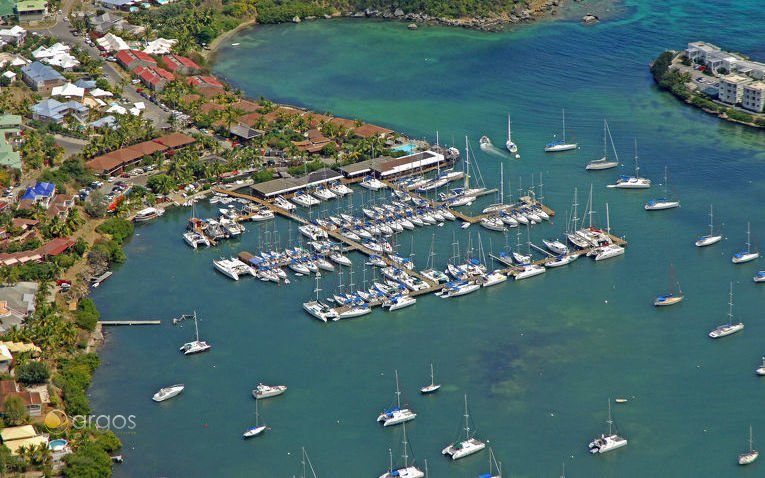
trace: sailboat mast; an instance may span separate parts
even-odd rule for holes
[[[406,429],[406,425],[407,424],[403,423],[403,452],[402,456],[404,463],[404,468],[408,468],[408,461],[407,448]]]
[[[592,194],[593,196],[593,186],[591,183],[588,202],[588,206],[589,212],[588,210],[589,222],[589,226],[591,229],[593,225],[592,222],[592,217],[594,212],[593,209]]]
[[[606,134],[607,136],[606,127],[606,121],[604,118],[603,131],[603,156],[604,160],[607,159],[607,139]]]
[[[392,451],[389,447],[389,469],[392,473],[393,469],[393,462],[392,455]]]
[[[434,370],[432,362],[430,365],[431,373],[431,386],[435,385],[434,384]]]
[[[637,140],[635,137],[634,141],[635,153],[635,174],[636,178],[639,177],[639,168],[638,155]]]
[[[607,222],[607,226],[606,230],[609,235],[610,235],[610,219],[609,212],[608,203],[606,203],[606,210]]]
[[[733,298],[732,285],[732,281],[730,282],[729,303],[729,311],[728,316],[729,320],[729,324],[732,324],[733,316],[733,311],[732,313],[733,307]]]
[[[504,204],[504,176],[503,167],[504,163],[500,163],[500,204]]]
[[[563,142],[566,143],[566,136],[565,117],[565,109],[562,109],[562,117],[563,135]]]
[[[395,370],[396,390],[397,403],[397,407],[400,408],[401,406],[400,397],[399,382],[398,377],[397,370]]]
[[[748,222],[747,225],[747,253],[750,253],[751,246],[750,241],[750,222]]]
[[[465,138],[465,161],[463,164],[465,170],[464,185],[464,189],[466,192],[469,188],[470,167],[470,160],[469,145],[467,135]]]
[[[316,275],[316,288],[315,286],[316,300],[318,303],[319,299],[319,293],[321,290],[319,287],[319,282],[322,274],[318,273]]]
[[[196,341],[199,341],[199,335],[198,328],[197,315],[195,310],[194,313],[194,321],[195,325]]]
[[[466,440],[470,440],[469,432],[470,428],[469,427],[469,417],[467,403],[467,396],[465,393],[464,397],[465,407],[465,422]]]
[[[609,426],[609,436],[613,435],[612,434],[612,427],[613,421],[611,415],[611,400],[609,396],[608,403],[608,418],[607,422]]]
[[[508,112],[508,142],[511,142],[511,122],[510,115]]]
[[[710,236],[713,235],[713,205],[710,204]]]

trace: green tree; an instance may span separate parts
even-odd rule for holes
[[[26,385],[45,383],[50,377],[50,371],[47,365],[41,361],[28,361],[15,368],[15,376],[17,381]]]
[[[90,442],[83,442],[72,454],[68,455],[64,458],[66,465],[62,471],[62,475],[67,478],[102,478],[111,476],[111,460],[107,452],[100,446],[96,443]]]
[[[79,301],[76,316],[76,322],[78,326],[86,330],[93,331],[100,317],[100,314],[96,307],[94,302],[89,298],[84,298]]]
[[[27,417],[27,410],[23,400],[19,395],[8,395],[3,402],[4,408],[4,415],[7,422],[11,424],[16,425],[23,423]]]
[[[105,216],[107,211],[107,205],[104,201],[104,195],[98,190],[94,190],[90,195],[87,201],[85,202],[84,207],[85,210],[88,215],[93,218],[101,218]]]

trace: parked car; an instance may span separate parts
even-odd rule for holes
[[[107,178],[107,182],[109,183],[113,183],[114,182],[116,178],[112,176],[110,176]]]

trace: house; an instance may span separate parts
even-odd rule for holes
[[[95,43],[97,44],[99,48],[105,51],[109,52],[113,52],[125,50],[129,50],[130,48],[128,44],[122,38],[111,33],[106,33],[103,37],[96,39]]]
[[[0,344],[0,373],[6,374],[10,372],[11,367],[13,359],[11,352],[5,344]]]
[[[106,8],[117,10],[127,10],[133,5],[138,2],[135,0],[97,0],[96,3]]]
[[[192,60],[186,57],[178,55],[166,55],[162,57],[162,61],[166,68],[171,72],[184,75],[189,75],[198,73],[202,70],[200,66]]]
[[[224,88],[224,84],[216,78],[212,76],[206,75],[199,75],[191,77],[187,80],[189,85],[196,87],[205,87]]]
[[[57,256],[62,254],[74,246],[75,242],[73,239],[60,237],[53,239],[36,250],[37,253],[46,259]]]
[[[96,82],[95,80],[87,79],[82,79],[82,78],[75,81],[74,85],[78,87],[82,88],[85,90],[92,90],[96,88]]]
[[[0,52],[0,67],[4,68],[7,67],[22,67],[32,62],[20,55],[6,52],[5,52]]]
[[[143,52],[136,50],[123,50],[114,55],[120,65],[127,70],[131,71],[140,66],[148,67],[149,66],[156,66],[156,61],[149,55]]]
[[[161,91],[166,86],[167,82],[172,81],[176,78],[174,75],[168,71],[160,67],[148,67],[140,66],[131,71],[133,74],[137,76],[146,87],[154,91]]]
[[[27,30],[17,25],[9,29],[4,29],[0,30],[0,41],[1,41],[7,44],[11,44],[19,46],[23,44],[26,38]]]
[[[89,126],[96,129],[100,128],[109,127],[113,129],[116,128],[117,122],[116,117],[111,115],[107,115],[95,121],[91,122]]]
[[[20,397],[26,408],[27,414],[31,417],[38,417],[42,415],[42,409],[43,407],[42,398],[39,392],[34,392],[22,391],[18,383],[13,380],[0,380],[0,414],[5,413],[4,406],[5,400],[10,396],[15,396]]]
[[[19,133],[22,120],[20,115],[6,114],[0,114],[0,133],[5,134],[12,133],[17,134]]]
[[[14,169],[21,170],[22,168],[22,164],[19,152],[13,150],[13,148],[6,138],[5,134],[0,134],[0,165],[9,167]]]
[[[76,97],[81,99],[85,93],[85,89],[77,86],[71,83],[67,83],[64,85],[53,87],[51,91],[51,96],[58,96],[68,98]]]
[[[161,55],[165,55],[170,53],[172,48],[178,41],[174,39],[169,39],[159,38],[152,41],[147,44],[143,51],[148,54]]]
[[[24,23],[42,20],[48,12],[47,9],[47,2],[44,0],[19,0],[16,4],[15,10],[19,23]]]
[[[729,74],[722,78],[721,77],[718,93],[719,100],[725,103],[732,104],[734,105],[741,102],[743,98],[743,93],[745,85],[753,81],[748,77],[736,74]]]
[[[27,199],[32,201],[37,204],[40,204],[43,208],[47,209],[51,200],[55,193],[56,188],[54,184],[45,182],[38,182],[33,186],[28,187],[21,199]]]
[[[378,137],[384,139],[393,134],[393,130],[392,130],[378,126],[365,123],[360,126],[353,129],[353,135],[363,138]]]
[[[72,100],[65,103],[60,102],[50,97],[31,107],[33,120],[51,122],[58,124],[62,124],[67,117],[71,117],[81,123],[86,122],[89,112],[89,108],[81,103]]]
[[[744,108],[757,113],[763,113],[765,109],[765,82],[761,81],[756,81],[743,86],[742,105]]]
[[[32,89],[39,92],[49,93],[53,87],[63,85],[66,81],[64,77],[54,69],[37,61],[36,61],[21,68],[23,81]]]
[[[57,217],[62,220],[64,220],[68,217],[69,213],[75,204],[75,195],[59,194],[55,194],[51,200],[46,213],[49,218]]]
[[[119,29],[118,26],[126,21],[120,16],[107,12],[101,15],[98,15],[89,19],[92,30],[99,33],[105,33],[112,29]]]
[[[20,448],[38,447],[42,445],[48,446],[48,435],[38,435],[35,429],[32,425],[22,425],[24,426],[7,427],[0,431],[0,438],[2,442],[10,451],[12,455],[20,455]]]
[[[191,145],[197,141],[193,137],[180,133],[175,132],[158,138],[153,141],[164,146],[171,151],[181,149]]]
[[[246,125],[238,124],[233,126],[228,130],[232,135],[237,137],[243,141],[249,141],[255,138],[263,136],[264,132],[250,127]]]

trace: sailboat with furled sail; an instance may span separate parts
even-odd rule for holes
[[[715,234],[714,228],[713,217],[714,219],[713,210],[713,205],[710,205],[710,214],[709,212],[710,222],[709,226],[710,228],[710,234],[699,237],[695,243],[696,247],[703,247],[711,245],[721,241],[722,237],[722,234]]]
[[[670,264],[669,279],[669,292],[659,296],[654,300],[654,306],[668,306],[676,304],[680,302],[685,298],[680,287],[679,282],[676,281],[674,275],[674,267]]]
[[[603,145],[603,157],[599,159],[591,161],[586,165],[586,170],[601,170],[610,169],[618,166],[619,162],[618,155],[616,151],[607,122],[604,118]],[[608,158],[607,137],[610,139],[611,145],[614,155],[614,160]]]
[[[750,424],[749,437],[749,451],[739,455],[738,458],[738,465],[747,465],[753,463],[757,459],[759,455],[758,451],[753,449],[752,431],[752,427]]]
[[[402,442],[403,448],[402,454],[403,466],[396,468],[394,467],[393,462],[392,452],[389,448],[390,465],[389,470],[378,478],[425,478],[425,473],[412,464],[408,464],[408,445],[406,435],[406,425],[404,422],[403,427],[403,438]]]
[[[732,282],[730,283],[729,302],[728,322],[727,323],[717,327],[708,334],[709,337],[715,339],[731,335],[744,329],[744,324],[741,322],[734,324],[733,322],[733,295]]]
[[[407,408],[401,408],[400,391],[397,370],[395,371],[396,391],[396,406],[392,408],[386,409],[378,416],[377,421],[382,423],[386,427],[406,422],[416,418],[416,414],[411,410]]]
[[[566,140],[565,112],[566,110],[562,110],[562,118],[563,132],[562,130],[563,140],[555,140],[547,144],[544,148],[544,152],[560,152],[564,151],[573,150],[577,148],[577,143],[567,143]]]
[[[517,153],[518,149],[517,145],[512,141],[511,128],[511,124],[510,115],[508,112],[508,138],[506,142],[506,148],[510,153],[515,155]]]
[[[650,200],[644,204],[644,209],[648,211],[669,209],[676,208],[680,206],[680,202],[668,198],[668,181],[667,168],[665,165],[664,178],[664,197]]]
[[[469,414],[467,404],[467,395],[464,396],[465,404],[465,440],[453,443],[449,445],[442,450],[442,454],[449,457],[453,460],[457,460],[473,454],[483,450],[486,446],[485,442],[478,439],[471,435],[471,431],[469,423]]]

